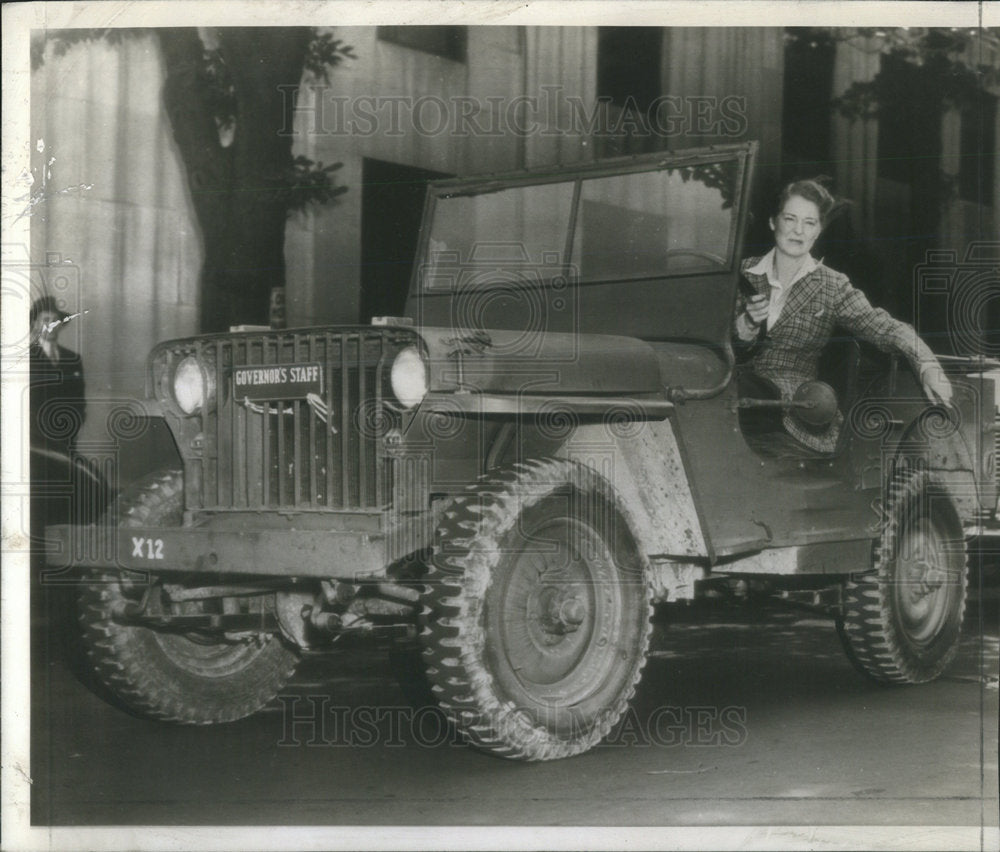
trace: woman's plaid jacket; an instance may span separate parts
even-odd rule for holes
[[[885,310],[873,307],[863,293],[852,286],[847,276],[825,266],[820,262],[815,269],[796,282],[788,294],[779,317],[772,327],[762,329],[755,341],[737,341],[741,347],[748,348],[753,371],[776,384],[785,399],[790,399],[799,385],[817,377],[820,356],[836,327],[887,352],[897,352],[907,357],[918,376],[925,363],[938,363],[933,353],[910,325],[895,319]],[[839,415],[829,428],[816,432],[806,429],[787,414],[782,423],[789,433],[806,445],[821,452],[833,452],[844,417]],[[770,295],[770,286],[766,275],[747,271],[760,263],[761,257],[751,257],[741,263],[741,272],[755,293]],[[738,295],[734,322],[745,310],[747,296],[742,290]]]

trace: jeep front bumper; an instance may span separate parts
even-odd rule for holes
[[[55,525],[46,528],[46,563],[53,570],[98,569],[145,571],[158,574],[200,573],[361,579],[384,576],[388,558],[386,532],[302,529],[272,529],[242,530],[206,528],[120,527]]]

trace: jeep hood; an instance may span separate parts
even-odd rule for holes
[[[446,393],[459,391],[537,396],[577,395],[618,395],[660,398],[665,396],[656,355],[652,348],[641,340],[622,336],[547,332],[543,334],[508,330],[461,332],[448,328],[422,328],[418,331],[424,343],[429,362],[431,391]]]

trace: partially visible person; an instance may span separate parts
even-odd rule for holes
[[[30,310],[31,335],[30,354],[30,434],[32,447],[63,452],[70,455],[75,447],[77,437],[86,417],[85,383],[82,360],[78,354],[58,343],[59,335],[68,317],[58,306],[54,296],[43,296],[35,301]]]
[[[775,385],[784,400],[790,400],[801,383],[817,378],[820,355],[836,326],[886,352],[898,352],[909,360],[930,402],[950,404],[953,389],[936,356],[909,325],[872,306],[862,292],[854,288],[846,276],[824,265],[810,254],[836,202],[825,186],[813,180],[800,180],[785,186],[769,222],[776,244],[765,256],[745,259],[740,267],[747,285],[738,296],[734,321],[736,342],[746,349],[753,373]],[[804,446],[823,453],[835,450],[844,416],[840,412],[830,426],[810,429],[787,414],[781,419],[785,431]]]

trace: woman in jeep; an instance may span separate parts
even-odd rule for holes
[[[909,360],[929,400],[948,405],[953,390],[936,357],[911,326],[893,318],[886,311],[872,306],[863,293],[853,287],[847,277],[812,257],[811,251],[836,203],[828,190],[815,180],[801,180],[788,184],[780,193],[774,214],[769,220],[776,244],[765,256],[746,258],[740,266],[746,282],[736,302],[735,333],[738,343],[747,349],[752,372],[775,386],[783,398],[789,401],[801,383],[816,379],[820,355],[836,325],[884,351],[901,353]],[[822,452],[833,452],[844,417],[839,411],[832,424],[812,430],[787,414],[781,420],[786,432],[810,449]]]

